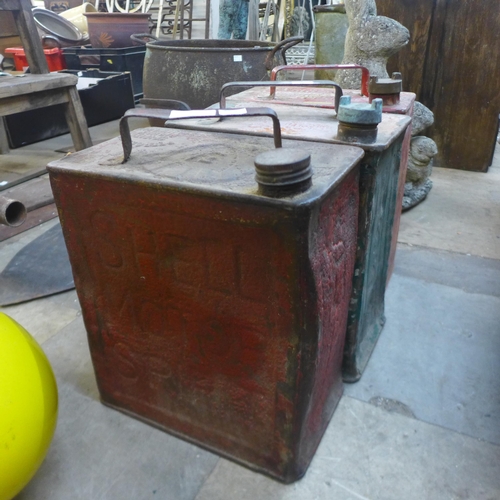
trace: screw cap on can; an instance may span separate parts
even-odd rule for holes
[[[376,76],[371,76],[369,83],[369,93],[377,95],[393,94],[397,94],[402,92],[402,77],[401,73],[394,72],[391,78],[380,78]]]
[[[267,196],[272,196],[276,197],[287,196],[307,190],[312,184],[311,154],[301,149],[289,148],[279,148],[259,154],[254,160],[256,172],[256,180],[259,185],[259,192]]]
[[[376,125],[382,121],[382,111],[383,103],[382,99],[374,99],[371,104],[361,103],[351,103],[351,96],[341,96],[339,108],[337,117],[340,122],[351,124],[364,125]]]

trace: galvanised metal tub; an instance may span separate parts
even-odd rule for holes
[[[278,43],[242,40],[158,40],[147,43],[144,67],[144,97],[151,99],[170,99],[184,101],[193,109],[202,109],[218,101],[219,92],[222,85],[230,81],[269,80],[269,73],[275,66],[286,64],[286,50],[301,41],[303,37],[292,37]],[[137,41],[151,35],[134,35],[133,40]]]

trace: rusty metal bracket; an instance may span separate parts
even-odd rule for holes
[[[221,109],[226,109],[226,97],[224,94],[227,89],[233,87],[271,87],[270,97],[274,98],[275,94],[273,90],[276,87],[311,87],[330,86],[336,88],[335,97],[335,111],[338,112],[338,108],[340,101],[340,99],[343,94],[342,88],[335,82],[327,80],[303,80],[299,81],[273,81],[275,82],[266,81],[230,82],[223,85],[220,92],[220,96],[219,105]]]
[[[250,117],[267,116],[271,118],[273,122],[274,143],[276,148],[282,148],[282,140],[280,123],[277,115],[275,111],[269,108],[263,107],[247,108],[224,110],[226,109],[193,110],[185,111],[148,108],[144,109],[138,108],[134,108],[127,111],[120,121],[120,132],[124,154],[123,163],[125,163],[130,157],[132,149],[132,140],[128,120],[133,117],[142,118],[152,118],[164,120],[165,122],[173,120],[198,119],[232,117]]]
[[[369,70],[363,66],[355,64],[323,64],[319,65],[313,64],[308,64],[306,65],[286,65],[276,66],[271,73],[271,81],[276,81],[277,74],[282,71],[291,71],[314,70],[331,70],[335,69],[344,70],[361,70],[362,73],[361,90],[362,95],[368,97],[369,95],[368,83],[370,78]],[[275,90],[273,86],[271,89],[271,95],[274,95]]]

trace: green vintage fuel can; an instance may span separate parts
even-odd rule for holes
[[[373,123],[369,124],[369,133],[363,133],[368,129],[357,128],[355,123],[348,124],[357,132],[350,137],[344,133],[339,134],[340,123],[335,109],[339,109],[342,90],[336,83],[328,81],[277,81],[273,82],[235,82],[226,84],[221,91],[221,101],[219,107],[251,109],[265,104],[275,110],[280,119],[283,136],[294,140],[335,145],[356,145],[366,152],[360,169],[360,198],[356,263],[346,336],[343,364],[343,379],[347,382],[355,382],[361,377],[385,322],[384,305],[400,175],[402,148],[411,120],[410,116],[397,114],[382,113],[374,134]],[[272,132],[267,122],[258,117],[243,121],[228,118],[223,119],[191,121],[174,125],[179,127],[200,130],[258,136],[269,136]],[[232,86],[249,87],[254,87],[225,99],[225,89]],[[353,106],[366,105],[370,108],[368,100],[351,98]],[[273,85],[278,89],[273,97],[268,90]],[[335,93],[326,91],[335,88]]]

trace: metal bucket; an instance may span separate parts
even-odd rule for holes
[[[45,47],[52,47],[50,46],[62,47],[75,46],[84,44],[88,42],[88,36],[84,34],[74,25],[70,21],[47,9],[35,7],[32,11],[39,35]]]
[[[211,105],[218,101],[220,88],[224,84],[231,81],[269,80],[268,72],[275,66],[286,63],[285,53],[287,49],[302,41],[302,37],[291,37],[279,43],[241,40],[157,40],[147,44],[144,67],[144,97],[155,99],[173,99],[185,102],[193,108],[201,109]],[[136,41],[146,37],[155,38],[150,35],[136,35],[131,38]]]

